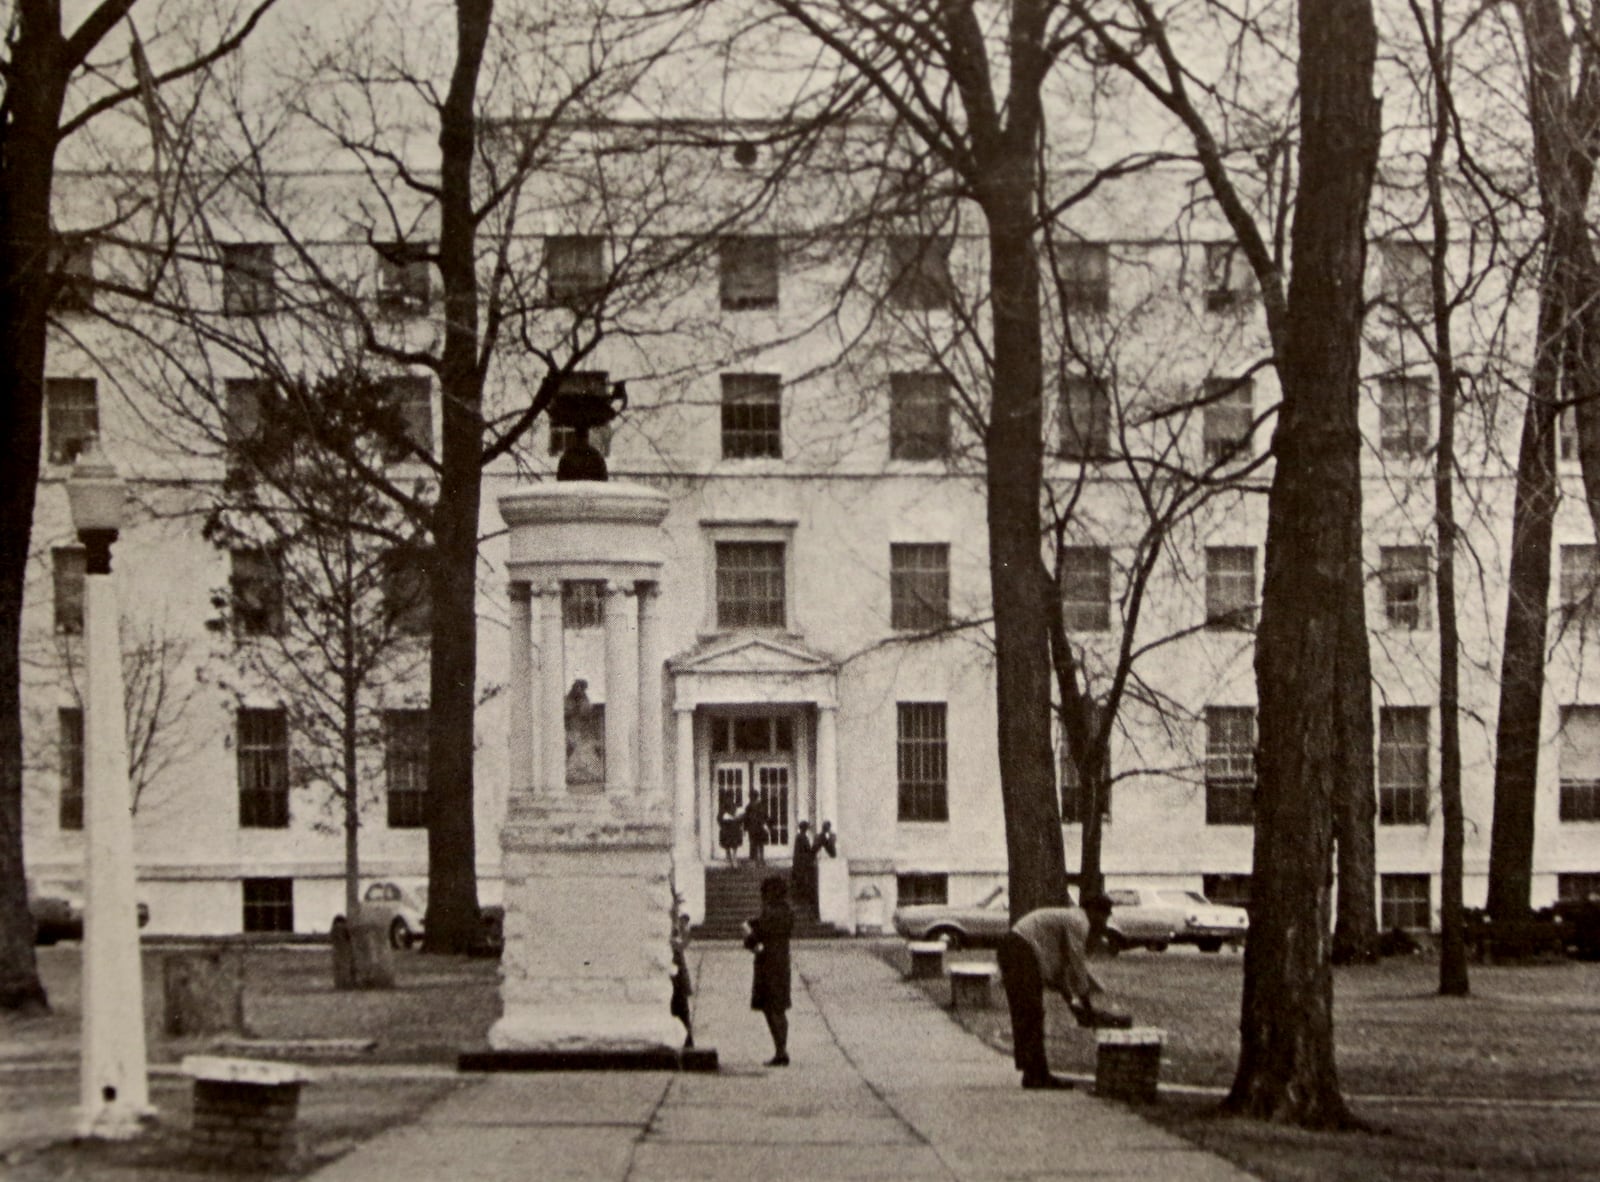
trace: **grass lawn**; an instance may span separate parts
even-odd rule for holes
[[[327,946],[255,948],[246,951],[245,1020],[250,1034],[267,1040],[372,1039],[373,1050],[343,1057],[343,1062],[452,1064],[461,1047],[479,1044],[499,1012],[497,961],[403,953],[396,955],[397,989],[343,993],[332,988],[331,955]],[[196,1182],[206,1174],[186,1152],[192,1087],[186,1079],[158,1076],[152,1080],[152,1100],[162,1117],[154,1134],[124,1145],[63,1142],[71,1130],[71,1110],[75,1103],[80,1009],[78,944],[38,949],[40,969],[54,1009],[41,1019],[0,1018],[0,1176],[19,1182],[80,1178],[124,1182]],[[453,1078],[355,1078],[333,1075],[303,1090],[300,1108],[301,1160],[283,1178],[298,1177],[382,1129],[405,1120],[463,1083]],[[162,949],[144,949],[146,1023],[150,1062],[160,1065],[206,1049],[211,1039],[169,1040],[161,1030]]]
[[[1532,966],[1472,966],[1472,996],[1461,1000],[1437,997],[1437,964],[1414,958],[1336,971],[1336,1031],[1340,1079],[1355,1111],[1372,1132],[1319,1135],[1215,1115],[1215,1104],[1231,1080],[1237,1056],[1242,957],[1232,953],[1210,956],[1174,951],[1163,954],[1138,953],[1096,962],[1095,971],[1111,994],[1143,1024],[1167,1030],[1162,1081],[1216,1089],[1215,1096],[1165,1096],[1147,1115],[1270,1180],[1438,1179],[1591,1179],[1600,1177],[1600,963],[1563,962]],[[1093,1075],[1095,1046],[1091,1033],[1077,1028],[1059,997],[1049,999],[1049,1052],[1058,1071]],[[991,1010],[959,1014],[961,1023],[995,1045],[1010,1049],[1009,1022],[997,987]],[[949,999],[944,981],[923,986],[942,1004]],[[886,943],[883,954],[899,962],[904,949]],[[962,952],[955,959],[993,959],[990,953]]]

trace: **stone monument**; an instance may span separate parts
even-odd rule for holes
[[[501,833],[505,912],[501,1018],[489,1032],[491,1065],[529,1068],[679,1066],[715,1069],[715,1051],[683,1052],[684,1028],[669,1012],[672,920],[672,798],[663,785],[662,653],[656,611],[667,497],[648,486],[608,481],[603,459],[587,442],[587,430],[612,418],[621,390],[612,394],[557,397],[551,421],[573,430],[555,482],[518,489],[498,501],[510,535],[509,811]],[[603,643],[597,668],[569,668],[562,584],[576,584],[599,598]]]

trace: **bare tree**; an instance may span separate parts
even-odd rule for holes
[[[21,816],[23,766],[20,687],[21,610],[40,461],[45,359],[51,306],[62,280],[52,230],[57,153],[67,141],[161,84],[202,72],[239,47],[274,0],[226,11],[223,30],[211,45],[180,65],[138,79],[131,60],[90,62],[110,34],[136,7],[138,0],[100,0],[71,31],[63,29],[60,0],[19,0],[9,8],[0,112],[0,429],[6,453],[0,486],[0,634],[0,1008],[25,1011],[46,1008],[47,999],[37,973],[25,886]]]

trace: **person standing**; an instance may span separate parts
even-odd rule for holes
[[[797,832],[793,847],[790,879],[793,904],[796,909],[815,917],[817,912],[817,846],[809,832],[809,821],[802,820],[797,823]]]
[[[1045,1046],[1044,988],[1048,986],[1063,995],[1080,1026],[1131,1026],[1130,1017],[1103,1005],[1104,990],[1088,969],[1084,948],[1090,929],[1089,917],[1079,908],[1059,907],[1033,910],[1017,921],[1000,944],[998,959],[1012,1024],[1014,1061],[1022,1076],[1022,1087],[1068,1089],[1072,1084],[1050,1072]]]
[[[790,948],[794,917],[788,902],[787,884],[781,875],[770,875],[761,882],[761,913],[745,923],[745,947],[754,952],[751,1009],[763,1013],[774,1045],[774,1056],[766,1062],[766,1066],[788,1066],[790,1061],[787,1051],[788,1024],[787,1013],[791,1003],[791,981]]]
[[[768,838],[766,819],[767,803],[759,789],[752,789],[749,800],[744,811],[744,829],[750,845],[750,860],[752,864],[764,864],[764,851]]]
[[[670,1006],[670,1013],[681,1021],[686,1031],[684,1048],[694,1048],[694,1040],[689,999],[693,993],[691,977],[686,955],[690,925],[689,916],[681,912],[675,912],[671,942],[671,949],[674,968]]]
[[[727,861],[731,864],[736,861],[736,853],[743,840],[744,820],[731,791],[724,790],[721,794],[718,821],[719,843],[725,854]]]

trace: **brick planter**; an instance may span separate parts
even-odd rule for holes
[[[295,1065],[206,1056],[192,1056],[184,1059],[183,1070],[195,1079],[191,1148],[194,1156],[214,1166],[244,1170],[269,1170],[287,1167],[298,1153],[297,1116],[300,1090],[310,1076]]]
[[[1097,1032],[1097,1055],[1095,1085],[1095,1094],[1105,1098],[1141,1103],[1153,1103],[1157,1098],[1161,1053],[1166,1031],[1148,1027],[1136,1027],[1129,1029],[1105,1029]]]

